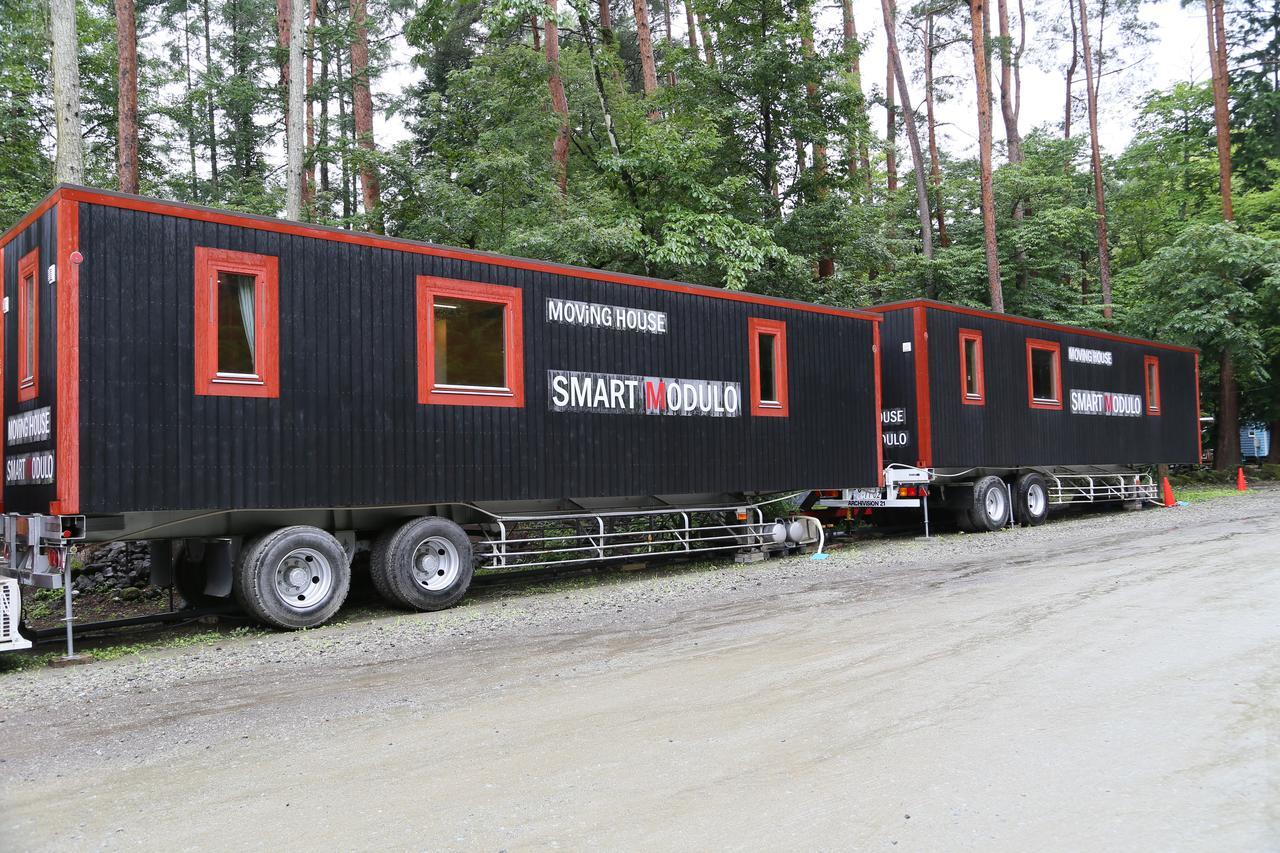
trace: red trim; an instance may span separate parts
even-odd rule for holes
[[[55,193],[76,201],[201,221],[365,246],[534,271],[592,281],[604,281],[659,290],[802,311],[856,318],[879,322],[882,318],[873,312],[805,303],[737,291],[730,291],[627,274],[506,256],[473,250],[440,246],[407,240],[246,214],[232,213],[201,207],[69,186],[58,187]]]
[[[280,394],[279,371],[279,308],[278,259],[273,256],[197,246],[195,250],[195,394],[205,396],[224,396],[258,398],[278,398]],[[221,271],[255,276],[255,380],[248,382],[230,381],[218,372],[218,324],[216,275]]]
[[[1199,368],[1200,357],[1198,352],[1195,357],[1195,389],[1196,411],[1196,430],[1198,454],[1197,458],[1197,462],[1203,462],[1204,457],[1203,452],[1203,431],[1201,425],[1202,412],[1201,407],[1200,384],[1199,377],[1200,373]]]
[[[917,420],[918,467],[927,468],[932,466],[930,383],[928,357],[928,339],[926,315],[923,307],[913,307],[913,342]]]
[[[1152,355],[1145,355],[1143,362],[1144,392],[1143,400],[1145,413],[1150,416],[1159,416],[1162,411],[1162,394],[1161,396],[1159,357]],[[1150,381],[1151,375],[1149,368],[1153,364],[1155,368],[1154,407],[1151,403],[1152,397],[1152,386]]]
[[[1061,356],[1061,345],[1057,342],[1031,338],[1026,338],[1026,369],[1028,404],[1030,408],[1042,410],[1063,410],[1063,390]],[[1032,353],[1037,350],[1053,352],[1054,384],[1054,400],[1035,399],[1032,378]]]
[[[885,483],[883,434],[883,415],[881,373],[881,347],[880,328],[878,324],[874,324],[872,328],[873,332],[873,350],[876,428],[877,466],[878,486],[883,487]]]
[[[37,220],[63,198],[64,191],[63,187],[58,187],[43,199],[37,207],[0,235],[0,248],[6,246],[22,232]]]
[[[921,307],[942,310],[965,315],[992,319],[1049,330],[1080,334],[1113,341],[1138,344],[1170,350],[1195,353],[1200,351],[1194,348],[1137,338],[1068,325],[1054,323],[931,300],[915,299],[873,306],[866,310],[881,313],[896,309]]]
[[[518,288],[486,284],[423,275],[417,277],[418,367],[418,403],[431,404],[523,408],[524,404],[524,380],[522,314],[522,291]],[[434,298],[438,294],[462,299],[500,304],[505,307],[505,335],[507,347],[505,368],[506,390],[499,392],[458,393],[441,390],[435,383],[435,333]]]
[[[983,352],[983,336],[981,331],[961,328],[959,332],[959,343],[960,385],[961,400],[963,404],[985,406],[985,368]],[[975,349],[977,362],[975,373],[977,389],[976,395],[969,395],[967,381],[967,356],[965,343],[969,341],[974,341],[976,345]]]
[[[57,275],[56,279],[57,349],[56,413],[57,419],[56,454],[56,500],[49,505],[51,514],[77,514],[80,510],[80,418],[79,414],[80,380],[79,278],[80,265],[71,261],[72,254],[78,250],[79,232],[79,207],[76,202],[63,200],[58,203],[57,224]]]
[[[39,258],[39,246],[19,260],[18,267],[17,289],[18,303],[17,399],[19,403],[39,398],[39,378],[40,302],[41,282]],[[31,350],[31,373],[29,377],[24,374],[24,357],[29,343]],[[28,327],[34,329],[34,340],[28,340]],[[28,312],[32,312],[31,323],[27,322]],[[33,285],[27,288],[28,279]]]
[[[786,333],[786,322],[752,317],[748,321],[751,412],[753,416],[774,417],[789,417],[789,402]],[[773,335],[774,351],[776,401],[762,401],[761,396],[761,384],[758,341],[761,335]]]

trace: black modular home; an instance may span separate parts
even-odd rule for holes
[[[1152,485],[1135,472],[1143,466],[1200,461],[1198,354],[1194,349],[926,300],[912,300],[872,308],[882,316],[883,441],[886,464],[932,469],[937,484],[973,486],[972,490],[952,490],[965,511],[977,507],[975,527],[999,526],[1008,520],[1011,505],[1018,520],[1038,524],[1051,502],[1147,496]],[[999,477],[1007,483],[1003,492],[994,483]]]
[[[881,477],[876,314],[472,251],[63,185],[0,240],[4,299],[4,511],[25,516],[85,517],[66,529],[91,540],[152,539],[155,572],[196,578],[193,595],[233,592],[257,617],[283,627],[318,624],[341,605],[356,540],[371,539],[374,582],[392,601],[428,609],[457,601],[471,578],[473,545],[488,565],[511,565],[512,542],[548,542],[521,527],[541,518],[562,518],[570,558],[611,558],[617,518],[629,517],[634,538],[655,515],[750,504],[758,496],[819,486],[876,485]],[[732,545],[761,531],[765,513],[743,511],[724,525]],[[688,549],[715,538],[687,518],[670,540]]]

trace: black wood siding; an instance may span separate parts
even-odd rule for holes
[[[882,405],[884,416],[884,459],[886,464],[895,463],[915,465],[919,462],[919,436],[915,373],[918,355],[913,342],[913,312],[910,307],[886,311],[881,325]],[[903,412],[903,420],[901,424],[891,422],[897,409]],[[904,351],[904,344],[910,345],[910,350]],[[905,437],[905,444],[898,440]]]
[[[757,492],[876,483],[872,321],[637,287],[94,205],[80,205],[81,290],[81,504],[85,512],[395,505],[454,501],[608,497],[725,492]],[[514,409],[418,404],[417,397],[415,286],[423,273],[523,289],[525,407]],[[194,395],[194,250],[198,245],[259,253],[279,257],[281,396],[275,400]],[[548,368],[740,382],[745,414],[736,418],[557,413],[548,408]],[[791,417],[762,419],[749,414],[747,318],[755,316],[786,321]],[[656,335],[546,323],[545,300],[549,296],[666,311],[669,334]]]
[[[1001,467],[1063,465],[1187,463],[1197,462],[1199,428],[1194,353],[1096,337],[1083,333],[1036,327],[994,318],[972,316],[930,307],[927,311],[933,463],[935,467]],[[1076,389],[1144,395],[1143,356],[1157,355],[1160,366],[1162,412],[1159,416],[1121,417],[1071,413],[1070,391]],[[1029,337],[1061,344],[1063,409],[1039,410],[1028,407],[1026,341]],[[983,337],[986,401],[984,407],[961,403],[959,337],[960,328],[979,330]],[[1109,366],[1072,362],[1067,355],[1069,346],[1111,351],[1114,363]]]
[[[51,407],[52,420],[50,440],[9,446],[5,430],[5,459],[24,453],[48,449],[54,446],[57,438],[56,418],[57,356],[56,285],[47,281],[47,268],[56,261],[57,237],[57,206],[54,205],[15,237],[3,249],[3,270],[4,296],[8,297],[10,309],[4,316],[4,418],[45,406]],[[18,267],[21,259],[34,249],[40,250],[36,272],[39,309],[38,354],[38,397],[18,404],[19,354]],[[5,485],[3,492],[5,512],[47,512],[51,501],[56,498],[55,485]]]

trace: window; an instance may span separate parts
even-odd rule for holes
[[[786,344],[786,327],[784,322],[757,318],[748,318],[751,404],[752,415],[761,416],[786,417],[789,413]]]
[[[39,249],[34,249],[18,262],[18,402],[36,399],[39,393]]]
[[[419,402],[425,404],[524,407],[521,290],[514,288],[424,276],[418,278],[417,308],[418,326]]]
[[[1144,357],[1145,410],[1148,415],[1161,415],[1161,396],[1159,378],[1159,360],[1157,356],[1148,355]]]
[[[195,349],[196,393],[200,395],[272,398],[279,396],[278,318],[278,261],[277,257],[227,250],[197,247],[195,254],[195,304],[196,336]]]
[[[982,333],[975,330],[961,329],[959,335],[962,402],[969,405],[985,405],[985,383],[982,338]]]
[[[1034,409],[1062,410],[1061,348],[1059,343],[1034,339],[1027,339],[1027,371],[1029,406]]]

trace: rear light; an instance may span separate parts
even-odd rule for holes
[[[911,498],[922,498],[927,496],[927,487],[923,486],[900,486],[897,491],[898,499]]]
[[[748,520],[748,511],[741,509],[736,512],[736,517],[737,521],[744,522]]]
[[[819,490],[818,495],[822,498],[840,498],[843,494],[838,490]]]

